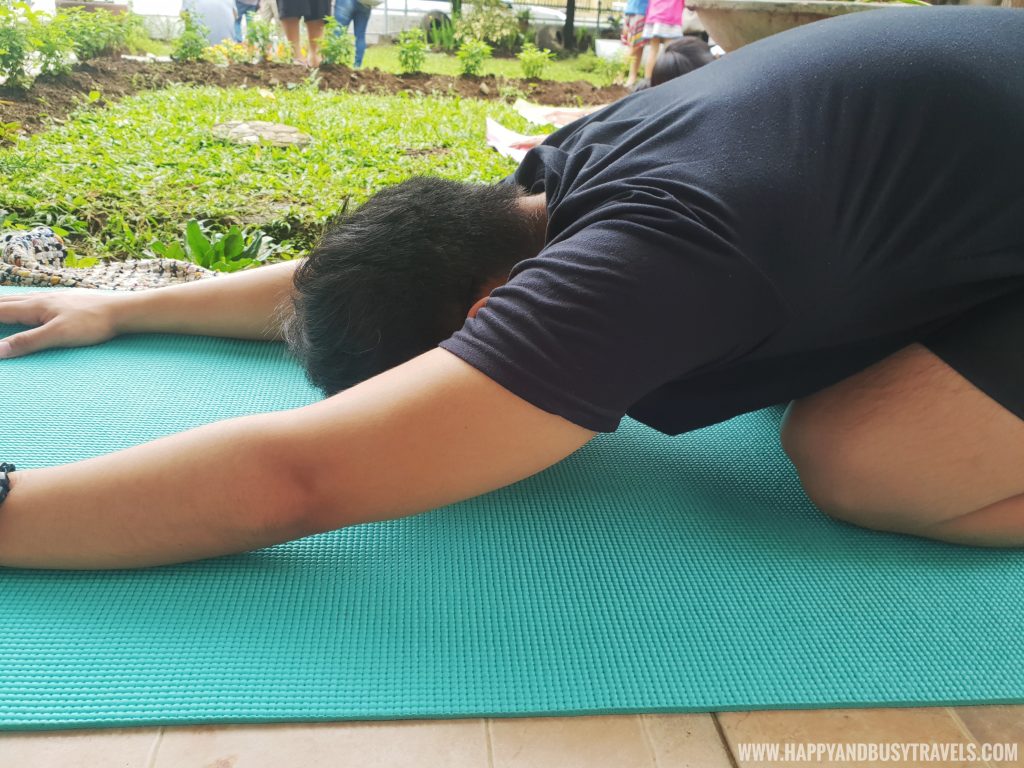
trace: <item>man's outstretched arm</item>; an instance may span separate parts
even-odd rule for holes
[[[282,319],[290,312],[294,272],[304,260],[295,260],[182,284],[133,292],[113,292],[71,288],[0,295],[0,324],[21,324],[35,327],[0,338],[0,360],[22,356],[50,348],[86,346],[103,342],[119,334],[148,332],[190,334],[258,340],[277,340],[281,338]]]
[[[435,349],[330,398],[302,408],[218,422],[118,452],[68,465],[13,473],[11,494],[0,507],[0,567],[90,569],[135,568],[183,562],[252,550],[349,525],[410,515],[493,490],[538,472],[578,449],[596,434],[526,403],[444,349]]]

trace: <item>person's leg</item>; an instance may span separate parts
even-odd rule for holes
[[[233,37],[234,41],[239,43],[243,42],[242,25],[242,19],[245,12],[251,6],[244,5],[237,0],[235,0],[235,18],[233,31],[234,33]]]
[[[651,37],[647,42],[646,46],[648,50],[645,71],[645,77],[649,80],[651,79],[661,43],[661,38],[655,37]]]
[[[308,62],[311,67],[318,67],[320,64],[319,43],[322,38],[324,29],[324,19],[312,20],[306,19],[306,26],[309,45],[309,53]]]
[[[246,10],[243,15],[244,19],[245,27],[242,33],[243,40],[248,33],[249,27],[256,15],[257,10],[255,6],[246,6]]]
[[[355,39],[355,55],[354,64],[355,68],[361,67],[363,62],[366,46],[366,32],[371,12],[370,8],[361,4],[357,0],[353,0],[353,5],[358,7],[354,8],[353,17],[353,28]]]
[[[287,40],[291,46],[293,63],[305,65],[305,61],[301,56],[300,25],[300,19],[296,17],[289,17],[280,19]]]
[[[861,526],[980,546],[1015,547],[1024,545],[1024,420],[975,386],[927,348],[916,343],[840,383],[790,404],[783,424],[782,441],[811,500],[829,516]]]
[[[630,51],[629,72],[626,84],[627,87],[636,84],[639,67],[643,53],[643,45],[633,45]]]
[[[338,32],[344,34],[352,20],[354,11],[353,7],[354,3],[353,0],[335,0],[333,10],[333,15],[338,27]]]

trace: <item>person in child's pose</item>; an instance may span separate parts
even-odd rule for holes
[[[662,41],[683,37],[682,18],[685,0],[649,0],[642,38],[648,43],[648,50],[645,75],[647,79],[651,79]]]
[[[636,82],[640,63],[643,53],[645,42],[643,36],[648,0],[628,0],[626,7],[622,28],[621,41],[628,49],[629,63],[629,74],[626,82],[626,86],[633,86]]]
[[[0,296],[0,322],[37,326],[0,339],[0,368],[40,349],[98,343],[120,333],[183,333],[286,341],[326,399],[300,408],[229,419],[70,465],[10,469],[8,498],[0,503],[0,567],[98,569],[162,565],[257,549],[338,528],[417,514],[511,484],[558,462],[627,415],[665,434],[678,435],[774,404],[789,404],[779,437],[811,499],[830,517],[870,528],[977,546],[1024,548],[1024,141],[1024,95],[1024,12],[1010,8],[928,7],[852,14],[773,35],[675,80],[630,96],[566,126],[529,152],[513,175],[493,185],[419,177],[388,187],[332,224],[307,258],[168,288],[120,293],[61,291]]]

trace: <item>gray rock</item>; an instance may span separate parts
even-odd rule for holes
[[[240,144],[252,144],[263,143],[275,146],[297,146],[302,147],[308,145],[312,140],[310,136],[293,127],[276,123],[261,121],[230,121],[213,126],[212,130],[214,137]]]

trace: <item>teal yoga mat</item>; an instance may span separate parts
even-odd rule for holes
[[[703,431],[671,439],[630,421],[539,476],[480,498],[405,519],[348,528],[245,554],[145,570],[43,571],[0,568],[0,729],[37,729],[166,724],[547,715],[1024,701],[1024,553],[969,548],[862,530],[827,520],[806,501],[776,439],[780,411],[761,411]],[[53,351],[0,363],[0,458],[27,468],[80,460],[214,420],[310,403],[317,398],[280,344],[137,334],[89,349]]]

